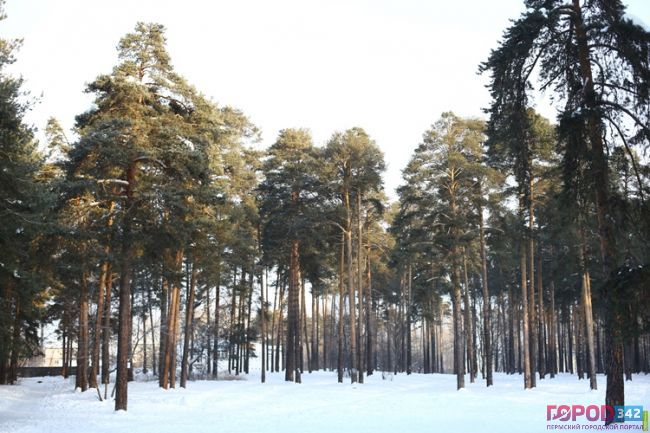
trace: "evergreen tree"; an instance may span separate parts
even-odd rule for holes
[[[260,210],[264,225],[262,234],[264,254],[279,259],[288,268],[288,313],[287,320],[285,381],[301,382],[299,366],[301,349],[300,334],[300,293],[303,280],[301,262],[301,252],[306,240],[311,238],[317,220],[319,196],[318,189],[316,151],[306,130],[286,129],[281,131],[275,143],[269,148],[268,155],[263,167],[264,178],[259,187],[260,199]]]
[[[5,69],[15,60],[14,55],[21,41],[0,39],[0,280],[0,384],[16,382],[19,360],[38,352],[38,321],[42,312],[42,288],[39,274],[35,271],[43,258],[39,237],[47,229],[46,212],[50,199],[42,174],[43,157],[37,150],[32,130],[25,122],[24,117],[30,103],[24,102],[23,79],[11,77]],[[4,19],[4,1],[0,1],[0,20]]]
[[[366,132],[361,128],[353,128],[341,133],[335,133],[326,146],[325,157],[329,164],[330,178],[329,189],[338,202],[342,221],[336,223],[342,229],[345,241],[345,258],[347,273],[348,298],[350,313],[350,372],[351,382],[363,382],[362,361],[363,345],[361,338],[363,323],[363,255],[362,204],[367,196],[382,190],[383,186],[381,174],[385,169],[383,154]],[[356,256],[357,270],[357,280],[355,285],[354,270],[353,233],[355,229],[353,223],[355,207],[356,217],[357,252]],[[359,313],[358,322],[356,309],[358,305]],[[358,295],[358,304],[354,297]]]
[[[490,71],[493,102],[490,109],[491,121],[494,125],[514,125],[520,130],[513,135],[514,140],[522,138],[525,128],[522,120],[531,86],[529,77],[538,65],[540,72],[540,90],[551,89],[565,105],[559,109],[560,131],[567,144],[565,156],[568,165],[581,158],[587,158],[589,165],[588,177],[593,187],[603,272],[606,278],[614,278],[621,261],[615,236],[615,222],[612,218],[611,187],[605,135],[611,128],[623,131],[622,123],[630,125],[630,134],[623,141],[647,142],[649,135],[649,91],[650,71],[648,63],[648,51],[650,47],[650,34],[625,17],[623,4],[617,0],[581,4],[578,0],[566,1],[562,0],[546,1],[529,0],[525,2],[528,9],[506,32],[500,46],[481,67],[483,71]],[[625,315],[619,307],[621,295],[614,290],[607,290],[604,297],[608,306],[608,324],[607,329],[609,354],[606,403],[613,406],[624,404],[623,364],[623,342],[621,331],[625,325]]]

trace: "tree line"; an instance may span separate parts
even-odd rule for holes
[[[253,150],[260,133],[242,111],[213,102],[173,70],[162,24],[140,23],[119,41],[117,66],[86,85],[94,104],[77,117],[71,138],[54,117],[45,127],[46,143],[38,143],[23,117],[31,104],[22,92],[22,81],[6,73],[20,41],[0,41],[0,169],[2,200],[0,206],[0,383],[15,383],[19,362],[41,351],[40,329],[54,326],[61,343],[64,377],[75,359],[77,388],[96,388],[99,400],[109,398],[110,375],[115,367],[115,408],[126,410],[133,365],[152,370],[163,389],[186,386],[191,376],[216,377],[224,370],[249,373],[252,357],[261,357],[261,381],[267,373],[284,371],[285,380],[301,382],[304,370],[335,369],[338,381],[360,382],[376,371],[390,372],[455,373],[459,390],[480,376],[492,386],[494,371],[523,375],[525,389],[560,372],[576,373],[597,388],[597,373],[607,373],[607,404],[624,405],[624,379],[650,368],[649,299],[650,165],[643,155],[650,138],[650,33],[625,17],[623,4],[613,0],[597,3],[526,0],[527,10],[511,26],[479,70],[490,76],[491,103],[487,121],[444,112],[425,133],[405,169],[397,200],[390,202],[383,189],[384,155],[370,135],[360,127],[334,133],[322,147],[314,144],[308,129],[283,129],[268,150]],[[558,115],[555,124],[537,113],[529,100],[540,90],[554,95]]]

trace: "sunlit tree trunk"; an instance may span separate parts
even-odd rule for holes
[[[616,241],[614,235],[614,223],[611,210],[609,186],[610,186],[609,171],[602,134],[602,130],[598,113],[601,112],[597,104],[591,65],[590,52],[587,31],[583,26],[581,5],[579,0],[572,0],[573,10],[571,17],[575,28],[581,79],[584,84],[585,105],[588,113],[587,121],[588,127],[587,132],[591,146],[592,162],[592,182],[596,197],[596,211],[603,271],[604,278],[609,278],[616,269]],[[607,318],[606,333],[608,351],[606,399],[605,404],[612,406],[623,406],[625,401],[624,394],[623,363],[623,344],[622,331],[624,324],[624,318],[621,311],[615,307],[622,295],[613,289],[605,289],[603,295]]]
[[[167,327],[169,300],[169,284],[167,278],[163,277],[161,283],[161,295],[160,318],[159,347],[159,386],[165,388],[166,388],[166,377],[163,373],[165,370],[165,360],[167,347],[168,333],[169,331]]]
[[[493,386],[493,375],[491,331],[491,308],[488,284],[487,267],[487,260],[485,240],[485,233],[483,211],[482,203],[483,195],[479,182],[479,203],[478,207],[479,229],[479,234],[481,261],[481,278],[483,306],[483,337],[485,364],[484,368],[486,376],[486,386]],[[502,330],[505,332],[505,328]]]
[[[596,359],[594,339],[594,331],[591,289],[590,282],[591,280],[588,268],[587,260],[588,254],[584,227],[580,227],[581,245],[581,251],[580,255],[582,272],[582,298],[583,310],[585,321],[587,350],[588,372],[590,379],[590,388],[593,390],[597,389],[596,364]]]
[[[128,372],[129,348],[131,340],[131,289],[133,252],[131,234],[131,216],[129,211],[132,207],[134,201],[133,197],[136,179],[136,165],[133,161],[127,168],[126,175],[127,186],[126,186],[124,207],[126,210],[122,227],[122,245],[120,254],[121,262],[121,268],[119,296],[118,342],[115,410],[127,410],[128,390]]]
[[[466,251],[463,246],[462,251],[463,272],[465,289],[464,292],[464,306],[465,338],[467,350],[468,370],[470,378],[470,383],[475,383],[475,374],[476,370],[474,362],[475,350],[473,342],[473,322],[471,318],[471,311],[469,291],[470,291],[467,269]]]
[[[87,281],[88,279],[86,272],[84,271],[81,278],[81,283],[79,301],[79,328],[78,335],[77,358],[76,387],[83,392],[88,389],[88,368],[89,356],[88,358],[89,333],[88,314],[89,314],[88,291]]]
[[[531,174],[529,183],[528,220],[528,290],[528,307],[529,337],[530,374],[530,381],[531,387],[536,387],[537,357],[537,338],[538,334],[537,317],[535,307],[535,252],[534,229],[534,184],[533,177]]]
[[[369,376],[373,374],[374,364],[373,336],[375,331],[372,325],[372,285],[371,274],[370,251],[370,246],[367,246],[366,255],[366,334],[366,363],[367,375]]]
[[[343,349],[344,335],[344,305],[345,301],[344,290],[344,273],[345,251],[345,243],[346,237],[343,233],[340,247],[339,264],[338,286],[339,298],[338,321],[337,346],[337,372],[338,382],[342,383],[344,374],[343,369],[344,353]]]
[[[197,271],[195,263],[191,263],[191,271],[190,280],[187,288],[186,309],[184,332],[183,350],[182,355],[181,368],[180,385],[182,388],[186,388],[188,377],[190,350],[190,343],[193,333],[194,307]]]
[[[520,258],[521,288],[521,293],[522,297],[521,301],[523,313],[523,357],[524,385],[525,389],[533,387],[533,383],[531,375],[535,373],[531,369],[530,358],[530,344],[529,339],[530,335],[529,328],[529,310],[528,293],[526,273],[526,248],[525,237],[522,233],[520,244]],[[523,221],[523,196],[520,199],[520,212]]]
[[[542,267],[541,243],[540,246],[540,250],[537,256],[537,273],[538,309],[539,309],[538,320],[538,368],[540,376],[540,379],[544,379],[546,372],[546,344],[545,331],[546,327],[545,322],[544,292],[543,288]]]

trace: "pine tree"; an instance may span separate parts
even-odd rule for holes
[[[318,209],[316,205],[319,201],[318,188],[316,151],[313,147],[309,133],[305,130],[287,129],[281,131],[276,142],[268,149],[268,156],[263,167],[264,178],[259,187],[260,201],[260,212],[264,223],[262,236],[265,255],[276,258],[288,268],[288,313],[287,320],[285,381],[301,382],[300,366],[300,293],[302,279],[301,253],[305,239],[309,239],[317,221]]]
[[[363,318],[363,255],[362,204],[366,196],[382,189],[381,173],[386,169],[382,152],[362,128],[353,128],[341,133],[335,133],[326,146],[325,157],[330,166],[330,191],[334,191],[339,201],[343,217],[341,222],[336,224],[342,229],[345,240],[345,257],[347,272],[348,299],[350,311],[350,372],[351,382],[363,382],[363,373],[361,364],[364,360],[362,336]],[[355,285],[354,271],[353,234],[355,230],[353,223],[355,207],[357,216],[356,220],[357,248],[356,260],[357,266],[357,276]],[[359,313],[358,322],[356,309],[358,305]],[[358,303],[354,296],[358,296]]]
[[[21,41],[0,39],[0,198],[0,306],[0,384],[16,382],[19,360],[36,352],[38,348],[37,323],[43,306],[40,300],[42,289],[41,275],[35,271],[43,259],[39,235],[48,230],[46,208],[49,204],[48,185],[44,188],[43,157],[38,153],[32,130],[25,122],[24,115],[30,104],[23,102],[22,80],[9,75],[5,69],[15,60],[14,55]],[[0,21],[4,19],[4,1],[0,1]]]
[[[71,178],[82,183],[83,188],[90,191],[105,209],[116,215],[116,267],[119,271],[119,319],[117,388],[116,409],[126,409],[128,372],[127,364],[130,357],[131,321],[130,300],[135,260],[146,251],[151,240],[155,240],[155,249],[163,252],[159,259],[163,264],[163,277],[171,287],[171,301],[166,317],[167,342],[160,346],[165,352],[161,370],[161,386],[175,385],[175,331],[178,327],[180,303],[181,267],[184,255],[190,252],[191,240],[207,223],[202,216],[214,204],[219,182],[211,181],[216,177],[215,166],[222,164],[222,152],[229,143],[235,143],[249,124],[238,112],[218,108],[201,96],[173,71],[165,46],[164,28],[160,25],[139,23],[134,32],[125,36],[118,46],[120,62],[110,75],[102,75],[88,85],[88,91],[96,95],[95,108],[77,117],[81,139],[72,151],[68,170]],[[155,221],[157,237],[152,236],[151,228],[140,221]]]
[[[620,129],[621,122],[630,122],[630,138],[634,141],[647,140],[649,136],[648,119],[650,69],[648,65],[650,34],[624,17],[624,6],[617,0],[582,5],[579,1],[530,1],[525,2],[529,9],[507,30],[500,46],[482,66],[482,71],[490,71],[492,75],[491,90],[494,100],[490,110],[492,123],[503,125],[520,116],[526,104],[530,87],[529,78],[537,65],[540,70],[540,90],[551,89],[566,103],[560,110],[560,130],[567,143],[565,154],[569,161],[580,154],[589,156],[590,163],[589,178],[594,190],[603,273],[608,278],[613,276],[620,262],[615,236],[615,223],[612,219],[609,169],[604,135],[608,129]],[[610,291],[605,295],[608,308],[608,320],[609,358],[606,403],[613,406],[624,404],[622,329],[625,321],[623,314],[616,306],[620,293]],[[600,62],[603,58],[609,59],[605,66]],[[600,71],[595,75],[594,68]]]

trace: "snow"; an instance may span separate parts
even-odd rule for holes
[[[495,374],[493,387],[487,388],[481,379],[460,392],[455,389],[455,375],[398,374],[383,380],[380,372],[366,379],[366,384],[337,384],[335,372],[304,373],[302,384],[284,383],[282,373],[268,374],[266,385],[259,382],[259,372],[238,381],[189,381],[187,389],[161,390],[155,381],[131,383],[129,387],[129,408],[127,412],[113,412],[114,401],[99,402],[95,390],[81,393],[74,391],[74,377],[66,380],[59,377],[21,379],[17,386],[0,386],[0,433],[103,433],[128,432],[132,433],[275,432],[357,432],[412,432],[437,431],[471,432],[548,431],[546,418],[546,404],[604,404],[605,377],[598,375],[600,390],[590,392],[588,380],[579,381],[576,376],[561,374],[554,379],[538,380],[538,388],[523,391],[523,377],[518,375]],[[632,382],[626,382],[626,403],[632,405],[650,406],[650,376],[634,375]],[[602,424],[583,420],[582,424]]]

